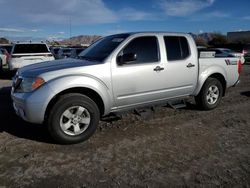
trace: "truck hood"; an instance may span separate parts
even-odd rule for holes
[[[45,62],[37,63],[32,65],[26,66],[18,70],[18,74],[23,76],[26,77],[35,77],[37,76],[45,73],[57,71],[65,69],[71,69],[88,66],[100,64],[103,64],[100,62],[91,61],[76,59],[66,59],[62,60],[57,60]]]

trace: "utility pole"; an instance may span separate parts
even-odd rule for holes
[[[72,25],[71,27],[71,16],[70,14],[69,21],[69,28],[70,32],[69,30],[70,34],[70,39],[72,35],[71,31],[72,33],[71,29]]]

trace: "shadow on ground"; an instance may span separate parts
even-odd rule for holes
[[[9,71],[5,70],[1,72],[0,73],[0,79],[5,80],[11,80],[14,76],[16,72],[14,71]]]
[[[47,130],[44,126],[32,124],[28,123],[24,121],[16,115],[12,106],[12,102],[10,94],[11,87],[4,87],[0,89],[0,118],[2,121],[0,124],[0,132],[6,132],[14,136],[18,137],[32,140],[40,142],[53,143],[53,142],[49,136]]]
[[[243,92],[239,93],[244,96],[250,97],[250,91],[245,91]]]

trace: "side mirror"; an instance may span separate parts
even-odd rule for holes
[[[119,65],[128,64],[131,62],[132,62],[137,60],[137,54],[135,53],[126,53],[128,54],[124,54],[117,57],[117,62]]]

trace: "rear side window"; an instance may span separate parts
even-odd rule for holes
[[[133,63],[148,63],[157,62],[159,61],[159,57],[158,42],[156,37],[154,36],[148,36],[146,37],[139,37],[132,40],[123,50],[123,54],[131,53],[135,53],[137,56],[137,60]]]
[[[16,44],[14,47],[13,54],[18,54],[33,53],[47,53],[49,52],[47,46],[44,44]]]
[[[167,58],[169,61],[182,60],[186,59],[190,54],[189,45],[187,39],[185,37],[177,36],[165,36],[164,38],[166,50],[167,52]]]

